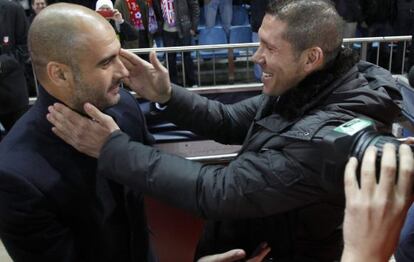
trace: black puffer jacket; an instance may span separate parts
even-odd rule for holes
[[[339,258],[342,246],[341,228],[344,206],[343,178],[323,173],[321,148],[312,143],[312,138],[327,126],[335,126],[358,116],[374,119],[380,125],[390,125],[400,110],[398,104],[401,98],[392,76],[385,70],[367,63],[356,65],[352,55],[343,53],[329,70],[316,73],[304,80],[300,85],[279,98],[262,95],[231,105],[224,105],[204,98],[180,88],[173,88],[166,115],[176,123],[204,136],[229,144],[243,144],[240,155],[227,165],[206,165],[189,161],[131,141],[128,136],[120,132],[113,133],[102,150],[99,160],[99,171],[108,177],[181,208],[189,210],[215,222],[209,223],[199,247],[198,255],[210,254],[233,248],[244,248],[249,254],[264,240],[272,246],[271,256],[277,261],[332,261]]]

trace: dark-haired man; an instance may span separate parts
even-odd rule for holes
[[[81,151],[98,158],[98,169],[107,177],[121,183],[140,190],[174,205],[194,212],[210,220],[198,248],[198,256],[234,247],[241,247],[251,254],[262,241],[266,241],[272,248],[270,256],[276,261],[330,261],[339,260],[342,248],[342,226],[344,203],[343,172],[323,165],[322,148],[311,140],[322,136],[334,126],[358,116],[372,119],[380,126],[390,126],[399,111],[400,94],[390,73],[376,66],[366,63],[360,63],[351,51],[341,48],[343,21],[329,1],[321,0],[289,0],[285,1],[273,1],[268,7],[259,31],[260,46],[253,58],[262,67],[263,94],[232,105],[225,105],[199,96],[170,84],[167,71],[152,53],[150,64],[126,51],[121,51],[121,56],[131,75],[125,80],[134,90],[147,99],[158,103],[158,107],[168,119],[197,133],[222,143],[243,145],[238,157],[226,165],[207,165],[186,160],[131,141],[127,135],[121,132],[111,118],[102,114],[88,103],[85,107],[86,112],[97,121],[92,122],[58,104],[51,108],[48,118],[55,126],[54,132]],[[97,132],[108,134],[98,138]],[[82,130],[76,127],[82,122]]]

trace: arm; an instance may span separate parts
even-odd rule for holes
[[[19,176],[0,171],[0,236],[8,252],[14,261],[77,261],[81,258],[76,257],[76,250],[71,231],[57,221],[56,215],[52,210],[48,201],[42,193],[30,183]]]
[[[129,86],[142,97],[151,101],[163,104],[168,103],[168,109],[165,115],[176,123],[190,130],[223,143],[242,143],[255,116],[258,108],[265,102],[264,96],[260,96],[240,102],[234,105],[224,105],[218,102],[209,100],[196,94],[193,94],[180,87],[173,87],[170,82],[167,70],[158,60],[154,52],[150,54],[150,63],[125,50],[121,50],[121,58],[123,63],[130,72],[130,76],[124,79],[125,83]]]
[[[120,24],[120,34],[121,34],[123,39],[127,41],[137,40],[139,37],[139,31],[126,21],[124,19],[124,22]]]
[[[53,130],[57,135],[80,151],[99,158],[98,167],[100,173],[116,181],[170,203],[178,207],[186,209],[212,219],[220,219],[264,216],[293,209],[320,200],[322,195],[329,195],[321,189],[320,161],[314,157],[321,155],[319,149],[307,142],[290,141],[285,138],[278,138],[280,143],[284,144],[283,148],[277,149],[270,148],[258,152],[246,151],[228,165],[205,165],[184,159],[132,141],[126,134],[121,132],[111,118],[87,103],[85,109],[94,121],[85,118],[61,105],[56,111],[51,107],[52,113],[47,116],[54,126]],[[99,135],[101,133],[112,134],[108,137]],[[60,109],[66,112],[61,113]]]
[[[162,113],[165,118],[184,128],[204,137],[217,141],[224,144],[242,144],[247,134],[249,128],[253,122],[259,107],[266,102],[265,97],[262,95],[250,98],[231,105],[227,105],[217,101],[208,99],[178,86],[172,86],[170,99],[167,108]]]
[[[406,144],[399,147],[399,164],[398,177],[397,179],[396,157],[394,145],[385,144],[381,163],[381,167],[379,183],[376,183],[375,173],[376,152],[375,148],[371,147],[365,152],[361,168],[361,185],[359,188],[355,173],[358,165],[356,158],[351,158],[346,167],[345,178],[346,207],[344,225],[344,241],[345,245],[342,257],[342,262],[353,261],[360,261],[375,262],[388,261],[395,249],[406,215],[408,209],[412,202],[413,198],[412,190],[413,186],[414,162],[411,150]]]
[[[117,9],[113,9],[114,13],[113,17],[110,19],[114,20],[115,24],[115,25],[119,31],[121,39],[122,40],[130,41],[139,39],[139,31],[132,26],[129,22],[125,21],[121,12]]]

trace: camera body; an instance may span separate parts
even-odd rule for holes
[[[402,142],[391,134],[378,132],[376,129],[373,121],[359,118],[355,118],[331,130],[322,138],[321,142],[323,157],[324,174],[332,175],[337,179],[343,179],[344,168],[350,156],[357,157],[359,163],[361,163],[365,150],[370,146],[376,147],[377,151],[376,167],[377,175],[377,182],[379,178],[380,165],[383,147],[384,143],[389,143],[394,144],[397,149]],[[359,182],[359,169],[357,175]],[[398,150],[397,152],[397,159],[398,157]]]
[[[112,18],[114,15],[114,10],[106,9],[102,10],[97,10],[96,12],[98,13],[105,18]]]

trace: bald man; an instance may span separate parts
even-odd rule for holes
[[[31,56],[38,79],[41,84],[38,99],[31,109],[24,115],[0,145],[0,236],[13,261],[152,261],[152,255],[149,246],[148,233],[141,194],[104,178],[96,173],[96,160],[80,153],[57,137],[51,131],[51,126],[46,119],[47,107],[58,101],[81,113],[83,102],[91,101],[112,116],[117,122],[134,140],[148,144],[153,140],[146,128],[143,116],[134,98],[128,93],[120,88],[120,81],[129,74],[119,59],[120,45],[110,24],[96,12],[79,6],[67,4],[55,4],[43,10],[35,19],[30,29],[29,40]]]

